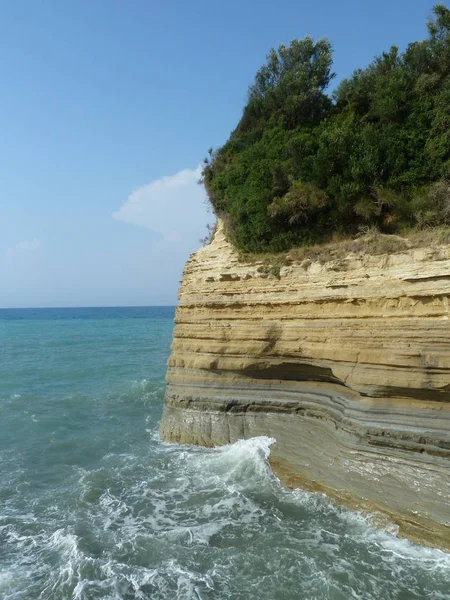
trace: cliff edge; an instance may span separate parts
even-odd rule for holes
[[[166,441],[214,446],[264,434],[276,438],[269,460],[276,474],[288,485],[320,491],[349,506],[366,509],[382,522],[385,518],[397,524],[400,535],[450,551],[450,246],[406,250],[395,254],[374,256],[356,253],[323,263],[299,260],[274,272],[259,262],[241,263],[220,227],[212,243],[193,254],[186,265],[180,287],[160,436]]]

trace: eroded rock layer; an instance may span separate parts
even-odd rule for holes
[[[184,270],[176,315],[172,353],[168,363],[166,399],[160,430],[163,440],[212,446],[260,435],[276,437],[270,459],[274,470],[287,484],[321,491],[351,506],[365,508],[398,524],[402,535],[450,550],[450,253],[448,247],[412,249],[398,254],[376,256],[351,254],[346,258],[320,262],[304,261],[273,270],[260,263],[241,263],[219,228],[213,243],[192,255]]]

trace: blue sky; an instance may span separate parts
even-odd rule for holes
[[[197,185],[198,167],[210,146],[221,146],[239,119],[248,87],[270,48],[307,34],[328,37],[333,45],[336,82],[396,43],[402,50],[408,42],[426,37],[425,23],[434,2],[423,0],[347,0],[297,1],[203,0],[155,2],[151,0],[7,0],[0,5],[0,307],[41,306],[94,306],[175,304],[181,272],[189,253],[196,249],[212,217],[206,213],[203,190]]]

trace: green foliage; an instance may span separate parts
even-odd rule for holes
[[[293,246],[323,242],[335,234],[352,234],[364,227],[375,227],[387,233],[398,232],[405,228],[444,225],[450,223],[450,10],[440,4],[435,6],[428,27],[429,37],[423,41],[411,43],[402,55],[395,46],[375,59],[367,68],[358,70],[340,84],[330,97],[326,91],[333,77],[330,43],[324,39],[315,42],[309,37],[271,51],[249,89],[248,101],[240,121],[224,146],[205,159],[202,179],[216,213],[224,218],[230,237],[240,250],[254,252],[281,251]]]
[[[330,71],[332,62],[331,47],[328,41],[323,39],[316,43],[308,36],[302,40],[293,40],[288,48],[281,44],[276,52],[273,48],[267,56],[267,63],[257,72],[254,83],[249,89],[249,102],[246,108],[247,113],[257,118],[277,118],[288,128],[295,128],[301,123],[311,123],[319,121],[326,113],[330,106],[329,99],[323,94],[334,75]],[[241,131],[244,126],[241,122]]]
[[[269,215],[273,217],[280,215],[285,217],[290,225],[301,222],[305,223],[326,205],[327,194],[312,183],[308,182],[294,181],[291,185],[288,192],[283,197],[276,197],[272,203],[268,206]]]

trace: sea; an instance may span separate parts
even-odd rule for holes
[[[170,349],[174,312],[174,307],[0,310],[0,600],[145,600],[182,600],[352,600],[450,600],[450,555],[438,550],[422,547],[396,537],[394,528],[376,529],[367,515],[341,508],[321,494],[286,489],[272,473],[268,463],[273,438],[259,437],[214,449],[166,444],[160,440],[158,430],[163,404],[166,364]]]

